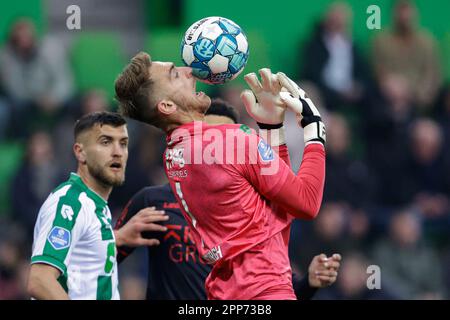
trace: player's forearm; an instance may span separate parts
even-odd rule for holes
[[[127,246],[126,240],[122,237],[120,229],[116,229],[118,230],[114,230],[114,234],[115,238],[117,252],[116,259],[117,263],[120,264],[127,258],[130,253],[134,251],[134,248],[132,247]]]
[[[291,164],[289,156],[289,152],[288,148],[286,144],[284,144],[279,146],[277,151],[280,158],[287,164],[289,168],[291,168]]]
[[[309,281],[308,276],[308,272],[303,278],[299,279],[294,275],[293,276],[292,281],[295,294],[298,300],[310,300],[314,296],[317,291],[317,288],[313,287],[311,287]]]
[[[125,245],[123,238],[122,238],[120,229],[116,229],[115,231],[114,229],[114,235],[115,239],[116,247],[121,247]]]
[[[55,278],[51,276],[46,276],[45,274],[35,275],[31,274],[28,284],[27,291],[29,295],[33,298],[40,300],[70,300],[68,295],[63,288]]]
[[[274,197],[273,200],[285,208],[289,213],[297,218],[310,220],[316,217],[319,211],[321,205],[325,180],[325,150],[323,144],[311,144],[306,147],[301,165],[297,176],[293,175],[289,175],[284,184],[279,191]]]
[[[267,141],[272,148],[285,163],[290,167],[291,167],[288,148],[286,144],[285,137],[285,131],[283,125],[279,128],[275,129],[260,129],[259,134],[263,139]]]

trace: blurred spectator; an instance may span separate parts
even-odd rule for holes
[[[0,141],[4,140],[7,137],[8,131],[10,124],[12,108],[9,102],[9,101],[0,95]]]
[[[0,82],[7,96],[11,101],[16,111],[14,119],[19,129],[26,130],[30,122],[37,122],[36,117],[40,117],[40,121],[52,122],[55,115],[64,103],[71,97],[73,89],[72,77],[65,60],[55,56],[56,53],[45,50],[38,41],[34,25],[32,21],[26,18],[20,18],[12,25],[6,45],[0,53]]]
[[[450,189],[447,189],[450,177],[445,175],[445,168],[443,146],[443,134],[441,129],[437,123],[429,119],[417,119],[411,128],[411,136],[410,141],[411,155],[408,168],[412,181],[413,195],[415,203],[423,214],[428,217],[437,217],[449,213],[450,205],[449,195]]]
[[[23,292],[20,283],[19,277],[21,248],[19,247],[8,239],[3,240],[0,244],[0,300],[11,299],[23,299]]]
[[[450,196],[450,85],[447,85],[446,89],[444,90],[437,109],[436,116],[440,125],[442,129],[443,137],[443,142],[442,146],[444,167],[442,173],[445,178],[445,188],[447,196]]]
[[[27,298],[25,288],[25,283],[26,283],[23,272],[24,265],[27,264],[25,257],[27,250],[24,249],[27,245],[24,240],[24,232],[19,226],[7,220],[1,220],[0,235],[0,300],[9,299],[23,299]]]
[[[439,99],[438,100],[436,108],[434,115],[442,127],[443,129],[445,144],[450,146],[450,84],[447,84],[445,88],[443,89]]]
[[[360,209],[350,211],[348,221],[347,232],[349,237],[352,241],[357,243],[359,245],[353,245],[353,248],[361,248],[365,249],[365,248],[369,247],[369,241],[371,241],[370,234],[372,228],[372,224],[366,212]]]
[[[443,288],[443,281],[440,260],[434,250],[426,244],[422,236],[422,227],[420,222],[411,210],[406,209],[396,213],[391,219],[388,238],[380,240],[375,246],[373,254],[373,259],[374,263],[380,266],[383,281],[388,284],[394,295],[402,299],[411,299],[442,298]]]
[[[74,142],[73,129],[76,121],[84,115],[92,112],[103,111],[110,109],[109,103],[107,99],[106,94],[102,89],[93,89],[82,94],[80,98],[73,101],[73,105],[67,111],[58,122],[52,133],[55,143],[55,153],[63,171],[72,171],[76,169],[76,161],[72,149]]]
[[[324,95],[326,107],[330,110],[336,110],[343,106],[352,105],[357,104],[362,99],[366,84],[368,74],[367,69],[359,51],[352,40],[349,28],[351,24],[352,16],[351,8],[346,4],[341,2],[336,2],[331,5],[326,12],[324,17],[317,27],[314,34],[303,49],[303,56],[301,60],[303,64],[302,78],[313,81],[321,90]]]
[[[404,205],[411,200],[411,178],[405,169],[405,165],[408,161],[409,157],[408,142],[409,138],[409,128],[415,116],[412,101],[412,93],[406,82],[402,77],[395,75],[389,75],[382,84],[380,94],[373,95],[365,111],[365,140],[367,147],[367,157],[370,165],[376,173],[378,189],[376,197],[377,202],[386,206],[393,206]]]
[[[393,23],[392,30],[383,32],[376,37],[373,44],[372,60],[377,81],[380,86],[384,84],[387,78],[393,75],[400,76],[406,81],[408,86],[413,94],[413,100],[419,108],[424,108],[433,103],[442,82],[439,59],[437,53],[435,41],[430,34],[418,29],[417,24],[417,12],[416,8],[410,0],[398,0],[395,5],[393,15]]]
[[[343,258],[339,274],[336,285],[318,291],[316,295],[316,299],[329,299],[360,300],[368,300],[393,299],[394,297],[388,288],[383,284],[383,269],[381,269],[381,277],[382,281],[380,289],[369,289],[367,286],[367,280],[369,276],[367,272],[368,262],[364,255],[356,251],[346,254]]]
[[[367,243],[366,242],[370,226],[369,220],[362,212],[353,212],[346,204],[329,202],[323,204],[318,216],[313,223],[309,223],[302,221],[295,223],[293,227],[293,237],[290,249],[292,261],[302,270],[306,270],[312,258],[320,252],[330,255],[336,252],[342,252],[345,260],[346,252],[354,250],[362,250]]]
[[[38,211],[52,189],[62,181],[64,177],[62,175],[57,162],[54,157],[54,148],[50,137],[48,133],[41,131],[37,131],[31,136],[28,142],[26,158],[18,170],[12,181],[11,192],[12,208],[13,218],[22,223],[26,230],[28,238],[32,238],[35,223]]]
[[[351,131],[345,118],[335,113],[331,113],[326,117],[327,133],[327,156],[326,160],[327,176],[325,184],[324,201],[344,202],[350,205],[354,208],[362,208],[368,206],[371,200],[374,187],[372,177],[368,167],[363,161],[354,159],[351,155],[350,148],[352,141]]]
[[[448,244],[447,242],[447,246],[445,249],[446,252],[442,255],[443,259],[442,258],[443,263],[444,281],[444,285],[446,290],[445,297],[447,300],[450,296],[450,250],[448,250]]]

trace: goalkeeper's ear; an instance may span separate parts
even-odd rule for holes
[[[158,112],[165,116],[167,116],[173,114],[178,109],[176,104],[173,101],[164,99],[159,102],[158,102],[157,106]]]

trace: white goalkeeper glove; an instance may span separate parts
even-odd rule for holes
[[[241,98],[250,116],[257,122],[260,127],[269,126],[281,126],[283,122],[286,109],[285,104],[281,99],[280,95],[281,87],[279,82],[277,76],[273,75],[270,69],[264,68],[259,70],[259,74],[261,75],[262,85],[255,73],[246,74],[244,78],[251,90],[244,90],[241,94]]]
[[[326,138],[326,132],[324,123],[323,123],[319,112],[312,101],[307,95],[305,91],[283,73],[277,73],[277,77],[282,87],[288,91],[280,93],[281,98],[286,104],[286,106],[296,113],[299,125],[304,129],[304,138],[305,144],[312,143],[320,143],[325,144]]]
[[[273,147],[279,146],[285,144],[285,136],[283,124],[286,108],[285,102],[280,97],[281,86],[277,76],[272,74],[271,70],[267,68],[258,70],[261,77],[261,83],[255,73],[248,73],[244,78],[251,90],[244,90],[241,95],[241,98],[249,115],[257,122],[259,129],[259,135]]]

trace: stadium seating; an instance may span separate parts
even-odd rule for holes
[[[112,85],[117,75],[122,69],[126,62],[120,40],[117,36],[111,33],[89,33],[83,32],[75,42],[72,49],[72,61],[75,79],[78,88],[82,91],[94,88],[104,89],[110,99],[114,96],[114,86]]]

